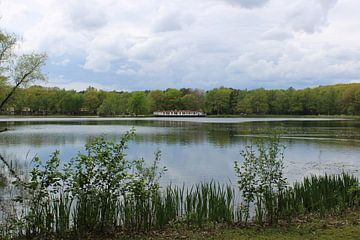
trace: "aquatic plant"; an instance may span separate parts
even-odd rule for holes
[[[281,200],[279,206],[279,213],[282,217],[290,219],[292,217],[312,213],[317,213],[323,216],[327,213],[337,213],[347,209],[355,208],[360,206],[360,188],[359,181],[356,177],[345,173],[338,175],[328,175],[318,176],[314,175],[304,178],[302,182],[297,182],[290,188],[280,193],[279,197]]]
[[[255,213],[256,221],[261,224],[265,221],[272,223],[278,219],[278,198],[279,194],[286,189],[287,184],[286,179],[283,174],[284,146],[279,143],[279,139],[277,136],[273,136],[269,142],[260,141],[253,145],[247,146],[245,148],[241,153],[243,160],[241,167],[235,160],[235,172],[237,173],[238,181],[238,185],[242,198],[242,202],[240,208],[242,221],[246,222],[250,220],[250,208],[251,204],[255,204]]]

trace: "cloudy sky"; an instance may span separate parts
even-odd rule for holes
[[[299,88],[328,84],[356,82],[360,81],[360,0],[161,0],[79,0],[69,1],[47,0],[0,0],[0,27],[21,36],[20,52],[43,51],[48,52],[49,58],[45,71],[48,76],[48,86],[56,86],[80,90],[90,85],[103,89],[130,90],[159,89],[189,87],[207,89],[222,86],[238,88],[287,88],[291,86]]]

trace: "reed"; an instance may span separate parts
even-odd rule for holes
[[[142,232],[156,229],[160,229],[177,224],[200,227],[208,224],[223,223],[232,224],[242,219],[238,210],[239,203],[237,200],[234,187],[229,184],[222,184],[211,182],[197,184],[190,187],[169,186],[147,194],[139,195],[129,191],[120,196],[113,198],[100,193],[78,196],[74,197],[71,193],[51,194],[47,201],[32,202],[32,206],[28,206],[28,214],[23,219],[23,224],[13,236],[31,236],[38,235],[45,236],[56,235],[64,238],[71,233],[80,236],[86,233],[110,233],[120,228],[126,232]],[[274,213],[280,219],[289,219],[307,214],[316,213],[322,215],[326,213],[339,213],[345,209],[360,207],[360,199],[359,182],[357,178],[344,173],[340,175],[311,176],[283,191],[277,194],[272,206],[262,203],[256,203],[254,217],[263,214],[271,209],[276,209]]]
[[[313,175],[309,177],[305,177],[303,181],[295,183],[292,188],[286,190],[279,194],[279,214],[282,216],[295,216],[312,213],[317,213],[322,216],[328,213],[337,213],[350,208],[356,208],[360,206],[360,192],[359,181],[356,177],[345,173],[338,175],[331,175],[317,176]]]

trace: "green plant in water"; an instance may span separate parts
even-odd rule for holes
[[[17,200],[19,202],[25,201],[26,206],[28,209],[28,213],[25,218],[25,222],[26,224],[25,229],[27,235],[34,234],[44,234],[49,232],[54,228],[55,218],[54,210],[52,203],[65,188],[65,184],[67,183],[66,174],[59,169],[60,164],[60,160],[58,157],[60,151],[55,151],[46,163],[42,163],[37,155],[33,160],[35,165],[33,169],[30,173],[30,178],[29,182],[23,183],[25,182],[15,181],[18,186],[22,185],[26,191],[25,195],[20,196]]]
[[[135,227],[138,231],[142,228],[149,230],[152,225],[152,221],[155,215],[154,206],[158,197],[160,185],[159,184],[159,180],[163,174],[166,170],[166,167],[160,168],[159,165],[161,156],[161,152],[159,150],[155,155],[155,159],[151,166],[147,167],[145,164],[144,159],[141,159],[134,162],[134,173],[131,174],[131,180],[128,185],[127,191],[122,193],[125,200],[126,206],[131,208],[135,211],[131,213],[135,219],[132,219],[133,225],[128,227]]]
[[[102,138],[95,139],[86,145],[86,154],[80,154],[70,162],[69,167],[71,173],[70,178],[71,182],[70,189],[73,196],[76,200],[75,204],[74,223],[76,229],[81,232],[88,230],[98,230],[107,227],[114,227],[116,223],[115,217],[114,205],[123,192],[127,190],[131,181],[131,177],[130,170],[133,163],[126,159],[124,151],[127,147],[128,140],[133,136],[134,132],[129,132],[123,136],[119,143],[109,142]]]
[[[235,160],[235,169],[238,179],[238,186],[243,200],[240,209],[241,213],[240,216],[244,222],[249,221],[250,215],[250,206],[255,203],[255,216],[258,223],[262,224],[265,220],[271,223],[277,220],[278,206],[279,203],[278,194],[286,189],[287,181],[283,174],[284,149],[285,147],[281,145],[277,136],[273,136],[270,141],[266,143],[263,141],[258,142],[254,145],[246,146],[244,150],[241,153],[243,160],[241,167]]]
[[[127,142],[134,136],[134,129],[124,135],[118,143],[107,141],[103,138],[98,138],[86,145],[86,154],[79,154],[69,165],[71,172],[71,183],[70,190],[75,199],[74,226],[80,232],[94,230],[101,231],[110,230],[121,224],[129,228],[137,227],[135,229],[147,228],[151,222],[152,213],[149,211],[150,207],[150,197],[158,191],[159,187],[158,181],[166,169],[159,167],[160,157],[160,152],[156,153],[155,160],[151,166],[147,167],[143,159],[130,161],[126,159]],[[118,218],[122,215],[122,220]]]
[[[291,219],[291,217],[313,213],[317,213],[321,216],[325,216],[326,213],[339,213],[347,209],[358,208],[360,205],[360,195],[359,180],[355,177],[345,173],[338,175],[330,175],[318,176],[314,175],[307,177],[305,177],[303,181],[295,183],[292,187],[282,192],[279,197],[281,200],[281,204],[279,204],[279,215],[286,218]]]
[[[33,158],[34,167],[30,174],[30,180],[26,182],[17,181],[16,185],[25,187],[26,195],[19,196],[17,200],[23,204],[26,211],[21,232],[17,235],[24,234],[28,236],[40,234],[45,235],[55,233],[60,235],[65,234],[71,230],[81,234],[85,232],[99,232],[110,231],[119,226],[125,226],[131,228],[135,225],[137,230],[142,229],[148,229],[154,216],[151,204],[151,198],[158,194],[159,186],[158,180],[167,169],[159,167],[160,157],[160,152],[156,153],[155,160],[151,166],[146,165],[144,159],[130,161],[126,159],[127,142],[134,136],[134,129],[124,135],[118,143],[107,141],[103,138],[97,138],[88,143],[84,154],[80,153],[68,163],[61,166],[59,156],[59,151],[55,151],[47,162],[43,163],[38,157]]]

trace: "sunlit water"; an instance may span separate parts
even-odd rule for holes
[[[236,160],[241,162],[240,151],[253,140],[261,138],[267,138],[268,134],[275,131],[282,133],[281,143],[286,146],[285,155],[285,172],[290,182],[301,179],[305,175],[316,174],[349,172],[360,176],[360,122],[352,120],[314,119],[258,118],[145,118],[138,119],[122,118],[65,118],[61,119],[51,118],[44,118],[10,119],[0,118],[0,128],[6,127],[10,130],[0,134],[0,152],[10,158],[22,162],[30,162],[35,155],[46,161],[54,150],[60,150],[60,155],[64,162],[72,158],[80,151],[84,151],[84,145],[93,137],[103,136],[112,140],[116,140],[133,126],[136,130],[136,138],[129,143],[128,158],[133,159],[142,157],[148,162],[154,159],[154,153],[160,149],[162,154],[161,164],[167,167],[168,171],[162,180],[163,184],[171,183],[178,184],[184,183],[188,184],[211,180],[223,182],[236,182],[233,167]]]

